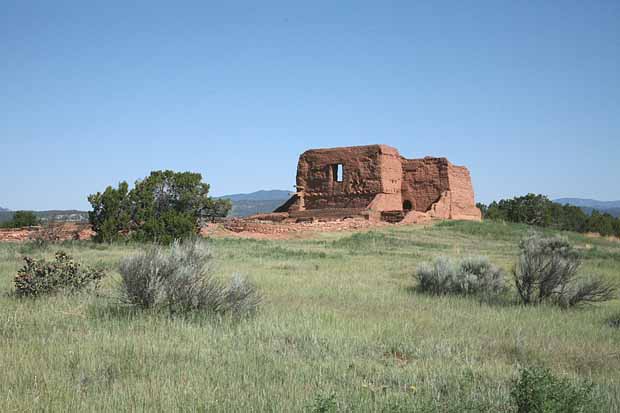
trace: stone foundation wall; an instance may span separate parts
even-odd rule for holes
[[[89,239],[95,234],[89,224],[65,223],[59,223],[50,225],[19,228],[0,229],[0,242],[20,242],[38,240],[54,241],[75,240],[82,240]]]
[[[450,219],[465,220],[481,220],[482,216],[480,210],[476,207],[473,187],[470,174],[467,168],[450,164],[449,167],[449,182],[451,197],[450,206],[451,204],[451,212]]]
[[[412,205],[412,210],[423,212],[428,211],[434,203],[438,202],[442,194],[446,191],[450,189],[449,174],[449,161],[445,158],[434,158],[428,157],[423,159],[413,159],[411,160],[403,158],[403,168],[402,193],[403,201],[408,200]]]

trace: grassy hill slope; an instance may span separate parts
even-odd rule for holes
[[[254,318],[237,322],[201,316],[175,319],[163,314],[135,312],[114,304],[115,268],[120,258],[136,251],[138,245],[94,245],[88,242],[63,244],[63,248],[80,260],[107,265],[113,272],[98,296],[81,295],[45,297],[35,300],[17,300],[7,294],[24,252],[51,258],[55,248],[41,250],[28,246],[0,244],[0,359],[2,365],[0,411],[46,410],[55,411],[129,410],[152,411],[320,411],[320,407],[336,405],[340,411],[403,411],[481,412],[511,411],[509,391],[520,366],[542,364],[572,381],[591,378],[601,411],[620,411],[620,329],[609,326],[606,320],[620,314],[620,302],[569,311],[544,306],[527,308],[511,304],[484,304],[473,298],[435,297],[416,292],[412,275],[417,265],[438,255],[458,256],[484,254],[508,272],[514,263],[518,240],[530,230],[526,226],[494,223],[447,222],[430,227],[394,226],[368,232],[321,234],[314,239],[269,241],[228,238],[211,239],[220,274],[228,276],[237,271],[254,279],[265,297],[261,312]],[[584,270],[620,281],[620,244],[569,233],[568,237],[584,253]]]

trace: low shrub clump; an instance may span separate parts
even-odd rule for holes
[[[437,295],[452,294],[470,295],[477,294],[499,294],[505,289],[503,271],[494,265],[485,257],[469,257],[456,262],[446,257],[439,257],[432,263],[424,263],[418,267],[416,274],[418,282],[418,288],[422,291]]]
[[[511,392],[511,396],[516,406],[518,413],[581,413],[597,411],[592,395],[593,386],[589,384],[573,384],[566,379],[554,377],[548,369],[536,367],[522,369],[519,378],[515,381]]]
[[[120,299],[123,303],[145,309],[164,309],[172,313],[186,313],[197,311],[238,316],[254,313],[257,309],[261,299],[254,285],[241,275],[235,274],[227,284],[214,277],[213,258],[209,247],[204,240],[193,239],[181,242],[175,241],[168,247],[154,246],[134,256],[125,259],[120,263],[121,285]]]
[[[581,277],[577,275],[582,261],[579,254],[565,239],[558,237],[545,238],[538,234],[534,234],[520,241],[520,254],[518,262],[513,273],[516,288],[520,299],[523,304],[536,304],[548,302],[565,307],[573,307],[589,303],[607,301],[615,298],[615,287],[596,277]]]
[[[60,251],[55,254],[55,260],[50,262],[43,260],[36,260],[30,257],[24,257],[25,264],[23,268],[19,270],[14,282],[15,286],[15,294],[20,297],[36,297],[41,295],[54,293],[60,291],[76,292],[91,287],[97,287],[99,281],[105,276],[105,272],[102,268],[83,267],[64,252]]]
[[[332,392],[319,394],[315,397],[312,403],[307,410],[312,413],[330,413],[338,411],[338,404],[336,399],[336,395],[333,391]]]

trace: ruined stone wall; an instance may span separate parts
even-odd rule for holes
[[[399,190],[402,177],[400,162],[400,156],[396,149],[383,145],[366,146],[342,148],[310,150],[300,156],[297,175],[297,184],[298,194],[304,198],[299,204],[301,209],[307,210],[333,208],[367,208],[373,200],[377,194],[385,193],[400,197]],[[342,166],[343,175],[340,183],[336,178],[338,164]]]
[[[421,212],[425,212],[429,210],[433,204],[440,200],[442,193],[450,189],[449,174],[449,161],[445,158],[437,158],[428,157],[421,159],[402,159],[403,167],[402,194],[403,202],[410,201],[413,210]]]
[[[469,172],[466,167],[453,165],[445,158],[439,158],[425,157],[427,158],[408,160],[403,158],[403,165],[404,175],[402,188],[403,200],[410,200],[415,211],[422,212],[428,212],[433,218],[452,219],[481,219],[481,213],[475,206],[474,193]]]
[[[396,149],[382,145],[383,151],[380,157],[381,185],[381,192],[377,194],[373,200],[369,205],[368,208],[375,211],[400,210],[402,206],[401,188],[402,186],[403,173],[401,157]]]
[[[481,211],[475,205],[474,191],[469,171],[466,167],[449,164],[449,168],[450,202],[451,213],[449,218],[461,220],[481,220]]]
[[[349,215],[363,215],[373,219],[377,217],[398,220],[410,213],[410,220],[433,219],[480,219],[480,211],[476,208],[471,178],[467,168],[453,165],[445,158],[428,157],[421,159],[408,159],[401,157],[396,149],[385,145],[364,146],[309,150],[300,156],[297,173],[297,194],[275,211],[281,213],[289,213],[292,218],[315,218],[324,219]],[[340,165],[343,171],[341,179],[337,176]]]
[[[81,240],[89,239],[95,234],[89,224],[69,223],[56,223],[51,225],[15,228],[0,229],[0,242],[11,241],[16,242],[37,240],[46,241]]]

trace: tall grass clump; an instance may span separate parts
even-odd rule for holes
[[[236,316],[251,314],[256,311],[261,299],[256,287],[243,276],[236,274],[226,283],[214,276],[213,256],[206,241],[199,239],[191,239],[182,242],[176,241],[169,246],[152,246],[146,250],[121,261],[119,270],[121,275],[120,294],[121,302],[144,309],[164,309],[172,313],[187,313],[197,311],[224,315],[229,314]]]
[[[420,265],[416,272],[419,290],[425,292],[437,295],[453,294],[468,295],[491,294],[499,294],[505,289],[503,271],[491,263],[487,257],[468,257],[456,262],[446,257],[440,256],[431,263],[427,262]]]
[[[597,277],[591,276],[579,276],[578,272],[581,264],[581,258],[578,251],[566,240],[560,237],[544,237],[539,234],[532,234],[521,241],[519,246],[520,252],[518,262],[513,272],[515,285],[520,299],[523,304],[537,304],[545,302],[553,303],[565,307],[573,307],[591,303],[607,301],[615,298],[616,287]]]

